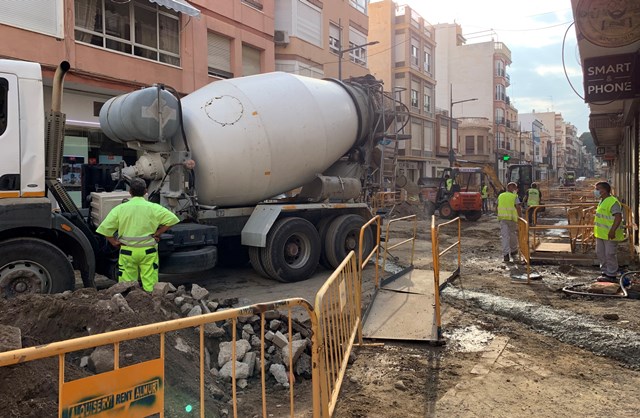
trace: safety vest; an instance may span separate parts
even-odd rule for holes
[[[529,206],[535,206],[540,204],[540,192],[538,189],[530,188],[528,191],[528,197],[527,202]]]
[[[594,234],[597,239],[609,240],[608,235],[614,222],[615,217],[612,215],[611,210],[614,205],[620,202],[613,196],[608,196],[599,203],[596,211],[594,224]],[[621,225],[619,225],[615,232],[615,236],[614,241],[620,241],[624,240],[624,233]]]
[[[488,187],[485,185],[483,185],[481,191],[481,198],[484,199],[488,198]]]
[[[498,200],[497,215],[498,220],[505,220],[517,222],[518,218],[518,214],[515,206],[517,198],[518,198],[517,194],[510,192],[503,192],[498,196]]]
[[[447,179],[446,182],[446,190],[449,191],[452,189],[453,183],[453,179]]]

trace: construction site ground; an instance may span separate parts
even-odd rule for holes
[[[442,291],[443,328],[446,341],[445,346],[393,341],[365,341],[384,344],[355,347],[355,360],[348,367],[334,415],[340,417],[519,417],[600,416],[623,417],[637,416],[640,404],[640,300],[568,297],[560,289],[565,285],[592,281],[598,273],[597,268],[568,266],[534,266],[543,278],[530,285],[511,282],[510,272],[523,266],[502,263],[498,223],[494,216],[484,216],[479,222],[462,222],[462,274]],[[135,295],[126,299],[138,314],[114,322],[102,321],[90,303],[93,296],[79,297],[79,301],[73,303],[58,297],[53,305],[37,297],[32,304],[27,301],[2,303],[0,323],[27,327],[31,345],[93,333],[80,318],[84,308],[99,329],[110,329],[167,319],[160,312],[171,311],[171,306]],[[332,272],[320,269],[312,279],[301,283],[283,284],[260,278],[249,268],[236,269],[216,269],[203,275],[180,278],[187,283],[196,282],[220,298],[234,297],[248,303],[257,303],[301,296],[313,303],[314,295]],[[30,368],[22,374],[13,369],[0,371],[2,410],[33,411],[32,416],[46,416],[37,412],[51,409],[38,408],[38,403],[55,403],[55,396],[43,396],[37,384],[20,382],[25,379],[41,381],[41,391],[56,392],[51,380],[55,364]],[[432,269],[430,222],[420,220],[413,264],[419,269]],[[271,404],[270,416],[288,416],[286,389],[271,388],[268,392]],[[302,379],[296,390],[296,416],[311,416],[309,384]],[[175,374],[197,372],[197,356],[193,353],[179,358],[167,371]],[[259,416],[260,392],[255,384],[240,394],[244,404],[255,403],[256,408],[245,409],[247,416]],[[363,309],[369,304],[374,294],[373,267],[369,265],[363,277]],[[407,246],[393,250],[388,269],[409,263],[411,248]],[[394,224],[391,243],[411,236],[413,226],[409,221]],[[180,375],[173,381],[187,390],[197,390],[197,377]],[[441,250],[457,240],[457,229],[450,227],[442,230]],[[186,416],[178,398],[166,416]],[[22,407],[8,400],[12,393],[33,400]],[[455,269],[455,253],[442,259],[442,269]],[[194,335],[185,331],[177,334],[188,343],[194,343]],[[230,412],[230,406],[212,399],[219,411]],[[68,375],[80,377],[84,371],[72,367]],[[29,416],[23,413],[12,413],[7,416]],[[52,319],[63,311],[67,316]],[[111,283],[99,281],[104,288]],[[147,306],[149,312],[139,315]]]

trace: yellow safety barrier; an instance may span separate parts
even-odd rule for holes
[[[275,310],[288,312],[289,324],[289,341],[292,341],[291,313],[294,308],[306,310],[311,321],[312,365],[312,400],[314,417],[330,417],[325,362],[330,358],[332,367],[337,359],[342,361],[342,374],[349,354],[346,344],[347,321],[356,322],[359,316],[355,314],[355,302],[356,294],[352,291],[356,276],[355,255],[351,252],[323,289],[325,294],[332,294],[332,299],[318,295],[315,311],[305,299],[296,298],[232,309],[181,319],[157,323],[23,349],[0,353],[0,367],[8,366],[51,357],[58,357],[59,378],[58,385],[59,405],[59,416],[90,416],[79,412],[92,409],[92,416],[128,417],[135,416],[164,415],[164,385],[165,333],[198,327],[199,333],[199,360],[200,366],[199,383],[199,417],[205,417],[205,368],[204,335],[205,325],[219,321],[232,320],[232,359],[236,359],[236,326],[239,317],[259,315],[261,319],[261,342],[260,361],[262,392],[262,417],[268,417],[266,392],[265,351],[265,312]],[[65,354],[97,347],[112,344],[114,356],[114,370],[72,381],[65,381]],[[121,342],[157,335],[160,339],[160,352],[158,358],[122,368],[118,365]],[[233,416],[238,418],[238,402],[236,388],[236,364],[232,360],[232,398]],[[128,410],[132,401],[144,395],[151,401],[141,406],[138,401],[135,414]],[[294,400],[294,379],[290,379],[290,416],[295,417]],[[289,371],[293,370],[292,344],[289,344]],[[332,308],[348,309],[349,315],[344,316]],[[319,328],[318,315],[323,319],[323,326]],[[105,414],[98,413],[97,408],[102,408]],[[323,343],[323,332],[328,334]]]
[[[374,194],[372,198],[371,205],[373,212],[376,213],[380,209],[394,206],[402,202],[402,191],[396,192],[378,192]]]
[[[339,392],[347,367],[350,354],[357,335],[362,341],[361,326],[361,286],[359,280],[359,269],[355,254],[352,250],[318,292],[315,301],[315,313],[317,317],[322,338],[318,351],[323,362],[325,373],[320,377],[323,388],[322,393],[327,394],[328,406],[328,416],[332,415],[336,405]]]
[[[361,227],[359,238],[358,255],[359,274],[360,286],[362,286],[362,272],[367,264],[375,254],[375,288],[379,289],[379,262],[378,264],[380,244],[381,226],[381,218],[378,214]],[[374,223],[376,224],[376,228],[375,245],[365,259],[363,259],[364,238],[366,230]]]
[[[433,261],[434,279],[435,311],[437,330],[437,336],[438,340],[442,340],[440,301],[440,258],[453,249],[457,247],[457,269],[455,274],[459,274],[461,266],[461,217],[436,225],[435,215],[432,215],[431,226],[432,250]],[[440,251],[439,241],[440,229],[442,228],[457,223],[457,241],[445,249]]]
[[[383,265],[382,269],[384,273],[386,267],[386,263],[389,251],[407,243],[411,242],[412,244],[411,257],[410,262],[410,266],[413,266],[414,255],[415,251],[415,242],[417,234],[417,217],[418,216],[414,215],[407,216],[390,220],[387,224],[385,239],[384,251],[383,258]],[[397,243],[390,246],[390,229],[392,224],[410,219],[413,220],[413,236],[409,238]]]

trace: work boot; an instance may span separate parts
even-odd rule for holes
[[[518,258],[519,255],[517,250],[510,253],[511,259],[512,257],[515,261],[515,259]]]
[[[506,264],[507,263],[510,261],[510,258],[508,254],[506,255],[504,255],[503,260]]]

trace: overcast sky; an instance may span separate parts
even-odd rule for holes
[[[458,22],[469,44],[493,39],[504,42],[512,51],[512,63],[508,70],[512,79],[508,93],[519,112],[544,111],[560,112],[566,121],[578,127],[578,135],[588,130],[588,106],[572,90],[565,76],[562,61],[562,42],[566,29],[573,20],[570,0],[396,0],[396,4],[408,4],[432,24]],[[582,72],[578,53],[574,25],[567,34],[564,53],[567,73],[576,90],[582,95]],[[493,34],[478,33],[493,29]]]

